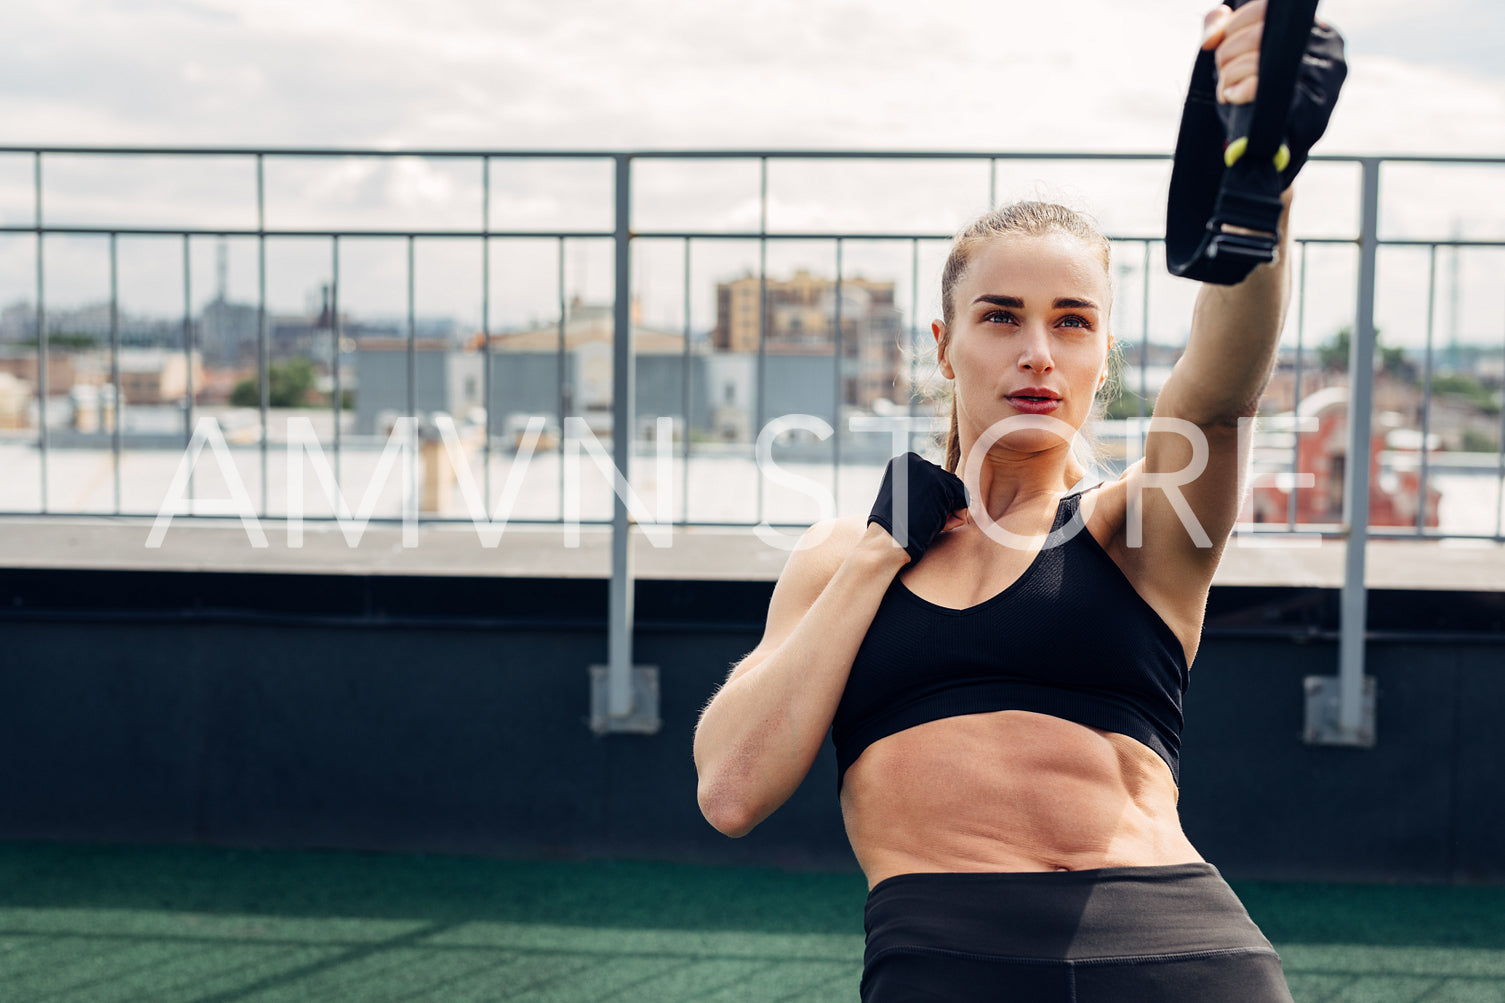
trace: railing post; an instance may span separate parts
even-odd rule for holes
[[[266,249],[266,213],[264,155],[258,151],[255,157],[257,220],[258,286],[258,365],[260,436],[259,444],[261,517],[265,518],[268,514],[269,471],[268,445],[270,436],[269,414],[270,406],[270,354],[269,349],[270,327],[268,312]]]
[[[614,494],[611,545],[611,576],[609,586],[608,665],[590,667],[592,686],[591,726],[596,733],[621,732],[655,733],[659,728],[657,667],[632,664],[632,635],[634,619],[634,584],[631,562],[630,524],[625,490]],[[631,157],[626,154],[615,154],[615,192],[612,444],[613,462],[625,486],[630,483],[630,465],[634,439],[635,403],[635,372],[631,323],[631,242],[630,219],[631,191]]]
[[[49,429],[47,408],[50,389],[49,358],[50,346],[45,320],[44,243],[42,154],[38,150],[34,155],[34,205],[36,236],[35,251],[36,255],[35,270],[37,304],[35,314],[38,351],[38,388],[37,393],[40,490],[39,496],[40,512],[47,515],[49,509],[48,484]]]
[[[1372,747],[1375,741],[1375,681],[1364,674],[1365,642],[1367,629],[1366,552],[1369,519],[1373,368],[1375,335],[1374,314],[1378,236],[1379,159],[1365,158],[1362,163],[1362,204],[1359,277],[1355,332],[1350,340],[1347,443],[1343,516],[1346,553],[1340,608],[1339,676],[1306,678],[1307,706],[1306,739],[1307,743]]]

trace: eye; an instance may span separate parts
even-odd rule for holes
[[[1011,311],[1002,309],[993,309],[984,313],[981,318],[982,322],[987,323],[1017,323],[1016,319]]]
[[[1091,329],[1092,325],[1090,321],[1081,315],[1073,314],[1069,314],[1061,318],[1059,323],[1087,329]]]

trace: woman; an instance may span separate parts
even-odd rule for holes
[[[1181,696],[1197,647],[1209,585],[1238,509],[1238,420],[1253,414],[1271,369],[1289,294],[1285,253],[1235,286],[1201,288],[1186,351],[1159,395],[1143,458],[1113,482],[1086,489],[1069,440],[1089,417],[1111,353],[1109,244],[1088,222],[1061,207],[1027,203],[986,215],[958,238],[942,279],[943,319],[933,324],[940,372],[955,385],[945,470],[911,455],[892,464],[868,522],[837,520],[813,526],[774,587],[764,638],[735,668],[703,713],[694,739],[701,808],[716,829],[740,837],[776,809],[805,777],[829,729],[837,745],[841,806],[852,847],[869,883],[863,999],[1289,1000],[1278,958],[1225,883],[1182,833],[1176,810]],[[1263,3],[1209,14],[1204,48],[1216,47],[1223,101],[1252,100]]]

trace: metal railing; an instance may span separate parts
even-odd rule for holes
[[[267,244],[272,238],[328,239],[331,295],[328,332],[333,355],[332,438],[337,485],[342,448],[341,307],[339,297],[342,247],[365,237],[402,241],[406,252],[404,414],[418,416],[418,340],[415,301],[415,243],[420,240],[477,241],[481,249],[481,352],[486,416],[483,452],[485,499],[493,498],[493,361],[492,244],[499,240],[542,238],[555,243],[558,260],[559,423],[565,426],[565,252],[571,241],[609,241],[612,248],[612,459],[624,483],[629,483],[636,429],[632,301],[634,286],[632,249],[636,241],[681,241],[684,248],[683,502],[679,524],[689,524],[690,459],[691,248],[720,241],[756,241],[760,303],[753,429],[763,430],[769,336],[768,249],[771,242],[828,241],[835,251],[835,323],[832,331],[835,427],[830,451],[833,487],[842,466],[842,293],[844,251],[856,240],[908,247],[910,263],[909,348],[919,341],[921,247],[943,247],[951,233],[923,227],[900,227],[877,232],[837,228],[771,228],[769,166],[781,162],[925,162],[987,165],[987,205],[997,204],[999,166],[1021,163],[1167,164],[1167,155],[940,151],[700,150],[668,151],[287,149],[3,146],[0,158],[31,158],[32,220],[0,224],[0,235],[35,235],[35,324],[38,421],[35,442],[40,474],[39,505],[26,515],[58,514],[48,495],[48,462],[56,450],[48,422],[49,348],[44,250],[49,237],[96,237],[108,242],[110,377],[115,406],[110,434],[115,515],[122,515],[123,408],[118,243],[125,236],[178,238],[182,247],[183,347],[189,382],[181,429],[185,446],[194,435],[192,243],[197,237],[254,239],[257,258],[257,370],[261,515],[268,515],[271,398]],[[1359,171],[1357,232],[1298,238],[1294,417],[1298,420],[1306,343],[1308,252],[1326,246],[1354,248],[1358,264],[1348,365],[1347,457],[1352,471],[1371,453],[1377,274],[1381,248],[1419,248],[1429,253],[1419,485],[1415,526],[1396,531],[1417,537],[1471,536],[1505,543],[1499,511],[1492,532],[1449,532],[1428,526],[1437,249],[1503,249],[1505,239],[1381,238],[1381,168],[1397,164],[1505,169],[1502,157],[1324,157],[1313,162],[1356,166]],[[267,162],[318,160],[390,160],[396,158],[472,163],[480,173],[478,225],[435,229],[338,227],[268,227]],[[254,227],[48,223],[45,166],[50,158],[230,158],[254,165]],[[1310,740],[1362,745],[1373,740],[1372,722],[1364,719],[1365,541],[1394,532],[1369,526],[1370,478],[1346,476],[1341,524],[1312,527],[1298,523],[1294,485],[1285,523],[1257,527],[1276,534],[1317,530],[1346,541],[1338,686],[1333,720],[1308,731]],[[634,167],[662,161],[690,163],[737,162],[758,166],[756,227],[634,227]],[[610,227],[494,227],[492,167],[498,162],[591,161],[611,168]],[[615,730],[633,719],[631,516],[624,492],[617,490],[612,505],[610,656],[603,730]],[[1143,265],[1138,363],[1139,416],[1145,415],[1151,333],[1152,263],[1163,241],[1157,232],[1109,232],[1115,248],[1137,247]],[[1505,414],[1502,410],[1495,470],[1497,497],[1505,496]],[[798,525],[765,518],[763,484],[758,483],[756,524]],[[1297,436],[1292,441],[1290,472],[1297,475]],[[919,382],[911,356],[908,384]]]

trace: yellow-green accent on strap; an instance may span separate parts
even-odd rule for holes
[[[1248,137],[1240,137],[1227,145],[1224,152],[1225,166],[1231,168],[1241,157],[1248,147]],[[1291,157],[1289,146],[1283,143],[1276,153],[1273,159],[1277,171],[1284,171],[1290,163]]]

